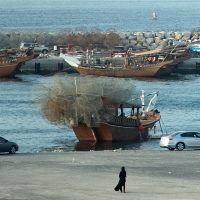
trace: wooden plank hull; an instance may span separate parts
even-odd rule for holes
[[[18,64],[16,63],[12,63],[14,64],[6,64],[2,66],[0,66],[0,78],[4,78],[13,76],[15,72],[15,71],[17,68]]]
[[[96,135],[97,135],[98,141],[118,142],[121,141],[138,141],[136,142],[140,141],[140,132],[137,127],[131,127],[119,126],[113,125],[106,123],[101,123],[100,127],[97,128],[97,131],[95,131]]]
[[[17,57],[17,60],[11,63],[9,63],[5,61],[1,63],[0,64],[0,78],[2,78],[13,77],[15,74],[19,69],[23,63],[33,58],[33,56],[24,56],[20,57]]]
[[[125,125],[115,124],[105,122],[101,122],[97,127],[89,127],[85,124],[80,124],[77,126],[73,126],[73,130],[77,138],[80,142],[115,142],[132,141],[137,142],[141,140],[142,139],[147,139],[149,135],[148,134],[149,129],[153,127],[156,122],[160,120],[160,114],[158,113],[149,117],[151,118],[149,119],[140,120],[140,124],[142,125],[144,129],[142,130],[139,129],[138,126],[134,125],[128,125],[130,124]]]
[[[96,67],[85,67],[81,66],[75,67],[73,68],[82,75],[93,75],[100,76],[119,77],[147,77],[164,76],[169,75],[173,70],[175,66],[171,65],[172,63],[172,61],[166,61],[156,64],[148,65],[144,67],[127,68],[119,67],[121,68],[113,67],[104,68]]]
[[[73,127],[73,130],[77,138],[80,142],[110,142],[129,141],[133,141],[137,142],[141,140],[141,136],[143,139],[147,138],[148,134],[147,128],[144,132],[141,133],[138,129],[137,127],[128,127],[112,125],[107,123],[101,123],[99,127],[94,127],[92,128],[85,125],[81,125],[76,127]]]
[[[78,140],[81,141],[96,142],[97,140],[96,136],[92,128],[87,126],[86,124],[81,124],[78,126],[73,127],[73,130]]]

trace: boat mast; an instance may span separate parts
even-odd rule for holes
[[[145,111],[144,104],[145,103],[144,100],[145,95],[144,94],[144,90],[142,90],[142,93],[140,97],[142,105],[142,116],[145,116],[145,112],[144,114]]]

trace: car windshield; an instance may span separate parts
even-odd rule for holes
[[[171,134],[170,135],[170,136],[174,136],[173,137],[183,132],[176,132]]]
[[[195,133],[196,137],[199,137],[200,139],[200,133]]]
[[[0,143],[4,143],[5,141],[5,139],[1,137],[0,138]]]
[[[184,132],[186,133],[182,133],[181,136],[182,137],[194,137],[194,133],[192,132]]]

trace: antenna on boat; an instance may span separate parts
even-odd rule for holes
[[[77,81],[75,76],[74,78],[75,90],[77,96],[78,89],[77,88]]]
[[[89,50],[87,48],[86,53],[86,64],[89,64]]]
[[[146,112],[147,112],[155,108],[155,106],[157,99],[158,96],[158,92],[156,92],[149,102],[149,103],[147,107]]]

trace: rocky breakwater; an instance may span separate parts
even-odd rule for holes
[[[119,34],[122,39],[122,44],[125,46],[129,45],[132,46],[140,48],[141,47],[145,47],[148,49],[163,48],[168,46],[177,45],[186,45],[192,41],[200,39],[200,31],[195,31],[197,32],[127,32],[121,33]]]

